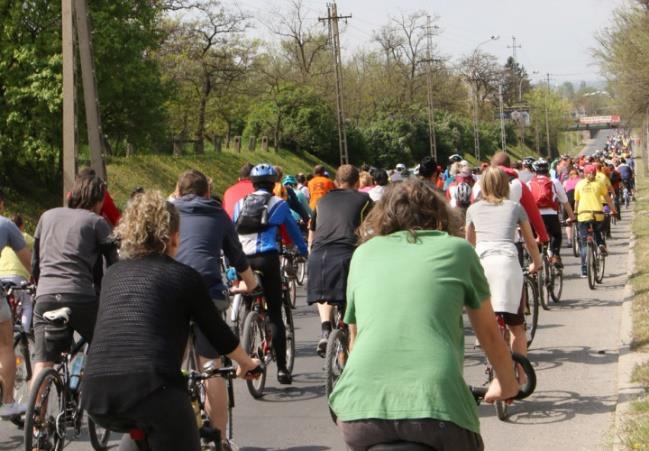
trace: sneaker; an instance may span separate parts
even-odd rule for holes
[[[287,369],[278,369],[277,378],[279,383],[285,385],[290,385],[292,382],[292,377],[290,373],[289,373]]]
[[[599,245],[599,250],[602,255],[602,256],[606,257],[608,254],[608,253],[607,249],[605,245]]]
[[[587,272],[582,271],[580,276],[583,280],[583,278],[587,278],[588,277]]]
[[[560,257],[556,255],[553,255],[550,260],[550,263],[554,266],[559,269],[563,269],[563,265]]]
[[[26,410],[26,406],[16,402],[5,404],[0,407],[0,418],[6,418],[24,414]]]
[[[330,332],[328,331],[323,331],[320,339],[318,342],[316,350],[317,354],[322,358],[325,358],[328,340]]]

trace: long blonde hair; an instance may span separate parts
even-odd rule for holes
[[[498,204],[509,198],[510,187],[509,186],[509,179],[506,173],[501,169],[497,167],[489,167],[482,175],[480,180],[481,188],[481,195],[484,200],[490,203]]]
[[[120,259],[134,259],[153,254],[165,254],[171,236],[179,230],[179,214],[174,205],[167,201],[159,191],[147,191],[132,197],[115,231],[115,236],[120,242]]]

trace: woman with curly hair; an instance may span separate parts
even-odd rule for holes
[[[348,281],[345,321],[349,326],[352,350],[343,372],[329,400],[331,407],[336,414],[346,445],[353,451],[365,450],[375,444],[402,441],[422,443],[436,449],[483,450],[475,401],[463,379],[464,337],[462,313],[465,309],[477,335],[498,376],[490,386],[485,398],[487,402],[513,397],[518,391],[509,350],[498,330],[489,298],[489,287],[477,255],[468,241],[448,235],[454,222],[444,198],[427,181],[411,179],[389,186],[360,229],[362,243],[352,257]]]
[[[175,207],[164,199],[161,193],[148,191],[132,198],[115,232],[121,243],[121,261],[110,267],[103,280],[96,326],[82,383],[82,405],[98,423],[107,426],[117,421],[135,424],[146,431],[151,450],[200,450],[199,435],[195,418],[181,371],[181,364],[188,339],[191,319],[196,322],[205,336],[221,355],[227,355],[239,363],[241,376],[258,366],[258,361],[250,359],[239,345],[239,340],[220,317],[200,274],[193,269],[174,260],[179,243],[179,215]],[[133,445],[126,435],[122,446]]]

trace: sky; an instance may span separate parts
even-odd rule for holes
[[[358,48],[372,48],[372,33],[394,17],[420,10],[437,17],[438,34],[435,39],[437,57],[445,57],[455,61],[473,51],[477,45],[494,36],[500,36],[498,40],[481,45],[480,49],[493,54],[503,63],[512,53],[512,36],[517,38],[517,60],[524,65],[533,81],[538,81],[550,72],[552,85],[560,84],[566,81],[594,81],[603,79],[591,51],[598,46],[595,34],[611,23],[613,11],[630,0],[338,0],[337,5],[339,15],[351,15],[347,25],[341,28],[341,37],[343,57],[352,53]],[[253,15],[257,27],[256,34],[267,37],[269,33],[263,23],[290,3],[286,0],[229,0],[234,4]],[[318,17],[326,16],[326,0],[303,0],[308,21],[315,22]]]

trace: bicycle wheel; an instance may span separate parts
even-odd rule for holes
[[[342,329],[334,329],[329,335],[325,357],[325,383],[326,397],[328,399],[332,392],[338,379],[342,373],[347,360],[348,352],[348,338],[347,331]],[[336,416],[330,408],[330,414],[335,424],[336,422]]]
[[[270,344],[267,340],[264,323],[260,316],[257,312],[252,311],[247,316],[244,322],[242,337],[242,346],[244,350],[249,356],[260,359],[264,364],[264,369],[261,375],[256,379],[246,381],[247,386],[250,393],[253,397],[257,399],[263,396],[263,392],[265,387],[267,366],[266,353],[270,348]]]
[[[595,274],[595,281],[600,284],[603,282],[604,275],[605,271],[605,257],[601,252],[597,252],[597,268]]]
[[[98,425],[88,416],[88,432],[90,440],[92,446],[95,451],[104,451],[108,450],[108,445],[110,438],[111,431],[102,427]]]
[[[545,268],[544,266],[537,272],[536,276],[537,290],[538,295],[539,303],[544,310],[548,310],[547,299],[546,301],[547,293],[545,274]],[[545,265],[545,258],[543,261],[543,265]]]
[[[498,419],[502,421],[506,420],[507,416],[507,408],[508,406],[506,402],[500,400],[495,402],[495,406],[497,414]]]
[[[297,278],[293,277],[289,279],[288,284],[288,289],[290,302],[290,306],[294,309],[296,308],[297,300]]]
[[[291,307],[287,302],[284,302],[282,308],[282,316],[286,331],[285,333],[286,337],[286,364],[288,372],[292,373],[294,364],[296,344],[294,323],[293,321]],[[292,283],[295,283],[294,279]]]
[[[579,246],[579,229],[578,231],[577,223],[573,223],[573,231],[572,248],[573,254],[575,258],[579,258],[580,257]]]
[[[588,243],[587,258],[587,273],[588,285],[591,290],[595,289],[597,267],[596,269],[597,259],[595,246],[593,242]]]
[[[563,286],[563,270],[552,265],[550,268],[551,278],[551,283],[549,292],[552,299],[555,303],[559,303],[561,298]]]
[[[24,440],[26,450],[39,450],[58,451],[63,450],[65,434],[65,420],[66,392],[57,370],[50,368],[42,371],[39,375],[32,387],[25,415]]]
[[[528,358],[513,351],[512,356],[512,360],[516,363],[515,369],[516,373],[522,369],[526,376],[526,383],[520,387],[519,393],[515,397],[514,399],[519,400],[529,397],[535,390],[537,381],[535,372],[531,363]]]
[[[529,276],[525,276],[523,284],[523,300],[525,319],[525,326],[527,342],[527,346],[529,347],[534,339],[538,324],[539,306],[538,296],[534,280]]]
[[[297,262],[297,284],[301,286],[304,284],[304,280],[306,275],[306,263],[305,259],[300,257]]]

